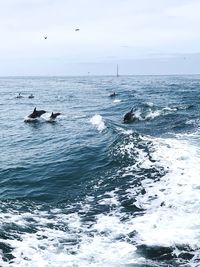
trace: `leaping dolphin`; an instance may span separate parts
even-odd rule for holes
[[[52,112],[50,117],[49,117],[51,120],[55,120],[57,116],[61,115],[61,113],[57,112],[59,113],[54,113]]]
[[[33,119],[38,118],[43,114],[47,112],[44,110],[36,110],[36,107],[35,107],[33,112],[28,116],[28,118],[32,118]]]
[[[135,117],[135,114],[133,113],[133,109],[132,107],[131,111],[125,114],[123,119],[124,123],[128,123],[133,121]]]

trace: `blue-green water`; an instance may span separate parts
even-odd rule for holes
[[[200,76],[123,76],[119,77],[88,77],[0,78],[0,134],[1,138],[0,177],[0,266],[56,266],[72,267],[99,266],[103,267],[190,266],[200,266],[200,260],[200,140]],[[35,123],[25,123],[24,118],[32,112],[34,107],[48,111]],[[137,119],[132,124],[123,124],[123,116],[133,107]],[[53,124],[46,120],[52,111],[62,113]],[[114,91],[118,94],[115,98],[108,97]],[[19,92],[24,96],[20,99],[16,98]],[[27,98],[32,92],[36,98]]]

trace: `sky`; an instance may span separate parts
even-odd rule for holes
[[[120,75],[183,74],[200,74],[200,0],[0,0],[0,76],[53,75],[115,75],[118,63]]]

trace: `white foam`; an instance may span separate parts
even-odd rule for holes
[[[126,130],[128,129],[124,129],[120,127],[116,127],[117,130],[125,135],[129,135],[133,134],[133,130],[130,129]]]
[[[135,176],[135,171],[143,169],[158,169],[163,168],[163,176],[157,181],[148,178],[141,180],[142,186],[145,190],[144,194],[138,194],[137,189],[135,185],[128,188],[125,193],[130,200],[136,197],[135,206],[147,210],[144,214],[129,218],[125,223],[129,227],[129,231],[135,231],[138,233],[137,244],[144,244],[148,246],[156,246],[173,247],[175,251],[177,246],[186,246],[196,250],[196,258],[200,257],[200,210],[199,206],[200,200],[200,151],[196,137],[192,141],[190,135],[177,135],[175,139],[169,138],[170,139],[139,137],[147,143],[151,142],[153,144],[149,148],[151,156],[151,161],[148,153],[144,150],[138,148],[133,136],[130,136],[129,141],[119,147],[118,152],[122,156],[127,155],[136,159],[136,163],[122,169],[119,173],[124,177],[132,175]]]
[[[133,159],[137,162],[121,170],[122,176],[128,173],[132,174],[141,168],[150,169],[164,167],[165,173],[159,182],[149,178],[141,180],[142,185],[146,192],[144,195],[136,193],[136,185],[130,186],[123,194],[130,199],[136,199],[134,204],[138,207],[145,209],[145,213],[138,214],[134,216],[121,212],[121,204],[117,194],[118,188],[112,191],[105,192],[98,202],[98,205],[109,205],[111,212],[98,214],[92,221],[83,222],[80,214],[91,210],[94,204],[95,196],[86,196],[78,213],[65,214],[63,210],[56,208],[47,212],[37,211],[22,213],[10,210],[6,213],[1,213],[0,224],[14,224],[25,229],[34,226],[35,231],[32,233],[26,232],[18,234],[20,238],[0,240],[13,248],[12,254],[16,257],[10,263],[3,262],[0,255],[0,265],[4,267],[13,267],[17,266],[24,267],[39,266],[58,267],[62,266],[71,267],[77,266],[108,267],[119,267],[133,264],[145,263],[145,259],[137,255],[136,245],[144,244],[148,246],[156,246],[173,247],[176,255],[181,254],[176,246],[187,245],[196,250],[196,257],[198,257],[200,248],[199,240],[200,236],[200,210],[199,206],[200,200],[200,151],[196,143],[191,143],[187,136],[177,136],[177,139],[167,139],[147,137],[140,137],[139,144],[151,144],[150,151],[153,161],[149,159],[149,155],[145,149],[141,149],[137,144],[135,137],[130,133],[129,142],[120,145],[116,152],[122,155],[128,155],[129,159]],[[132,242],[127,241],[128,234],[134,231],[138,234],[132,237]],[[127,220],[121,220],[125,214]],[[199,266],[191,263],[187,266]],[[102,185],[98,184],[95,190]]]
[[[46,114],[42,114],[42,116],[36,118],[32,118],[28,117],[29,116],[24,117],[24,122],[39,122],[40,121],[41,122],[47,120],[45,121],[49,120],[49,118],[51,114],[52,113],[44,113]]]
[[[153,107],[154,105],[154,103],[152,102],[146,102],[146,105],[150,107]]]
[[[177,108],[174,108],[167,107],[163,108],[163,111],[166,111],[173,112],[177,111]]]
[[[146,114],[145,119],[153,119],[161,115],[162,114],[162,110],[158,110],[152,111],[153,110],[149,111],[147,115]]]
[[[130,263],[134,262],[135,254],[135,246],[117,238],[117,237],[121,235],[121,231],[127,231],[126,226],[124,226],[116,216],[106,215],[100,214],[102,215],[97,216],[97,222],[91,227],[91,223],[84,226],[81,222],[79,215],[77,213],[65,214],[60,209],[56,209],[48,213],[40,212],[21,214],[12,213],[4,213],[0,220],[3,226],[8,215],[10,222],[25,228],[31,226],[31,222],[26,219],[30,218],[33,219],[33,224],[36,231],[33,233],[29,233],[19,234],[20,239],[0,239],[1,242],[13,248],[12,254],[15,258],[10,262],[3,262],[0,256],[0,263],[2,267],[10,267],[21,266],[19,267],[32,266],[56,266],[64,266],[68,267],[79,266],[91,266],[98,267],[102,266],[109,267],[119,267],[126,263]],[[107,234],[102,234],[102,231],[107,231]],[[52,225],[54,227],[49,227],[48,225]]]
[[[96,114],[96,115],[93,116],[90,120],[90,121],[92,124],[93,125],[96,127],[98,131],[102,132],[106,127],[103,119],[101,115]]]
[[[172,108],[168,107],[160,108],[154,110],[150,109],[153,107],[153,102],[152,105],[150,104],[147,105],[151,108],[148,109],[146,114],[143,114],[142,110],[140,109],[139,109],[134,112],[137,119],[141,120],[153,119],[160,116],[169,114],[177,111],[177,108]]]
[[[116,99],[112,102],[116,103],[120,103],[122,101],[120,99]]]
[[[149,110],[149,111],[145,117],[145,119],[153,119],[162,115],[166,115],[177,111],[177,109],[175,108],[165,107],[165,108],[154,110]]]
[[[40,118],[31,118],[27,116],[25,117],[24,118],[24,122],[35,122],[39,121]]]
[[[167,140],[157,138],[154,144],[155,150],[153,154],[154,158],[158,162],[167,170],[168,168],[168,173],[158,182],[143,180],[143,186],[147,192],[144,196],[138,195],[137,200],[147,211],[145,215],[136,217],[133,221],[134,229],[140,233],[141,239],[141,243],[151,246],[153,245],[172,246],[176,244],[181,245],[188,245],[194,248],[200,248],[199,240],[200,236],[200,210],[199,206],[200,198],[200,158],[199,149],[195,146],[191,145],[189,141],[185,140],[167,139]]]

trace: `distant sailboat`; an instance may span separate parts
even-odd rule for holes
[[[118,64],[117,65],[117,72],[116,76],[119,77],[119,73]]]

